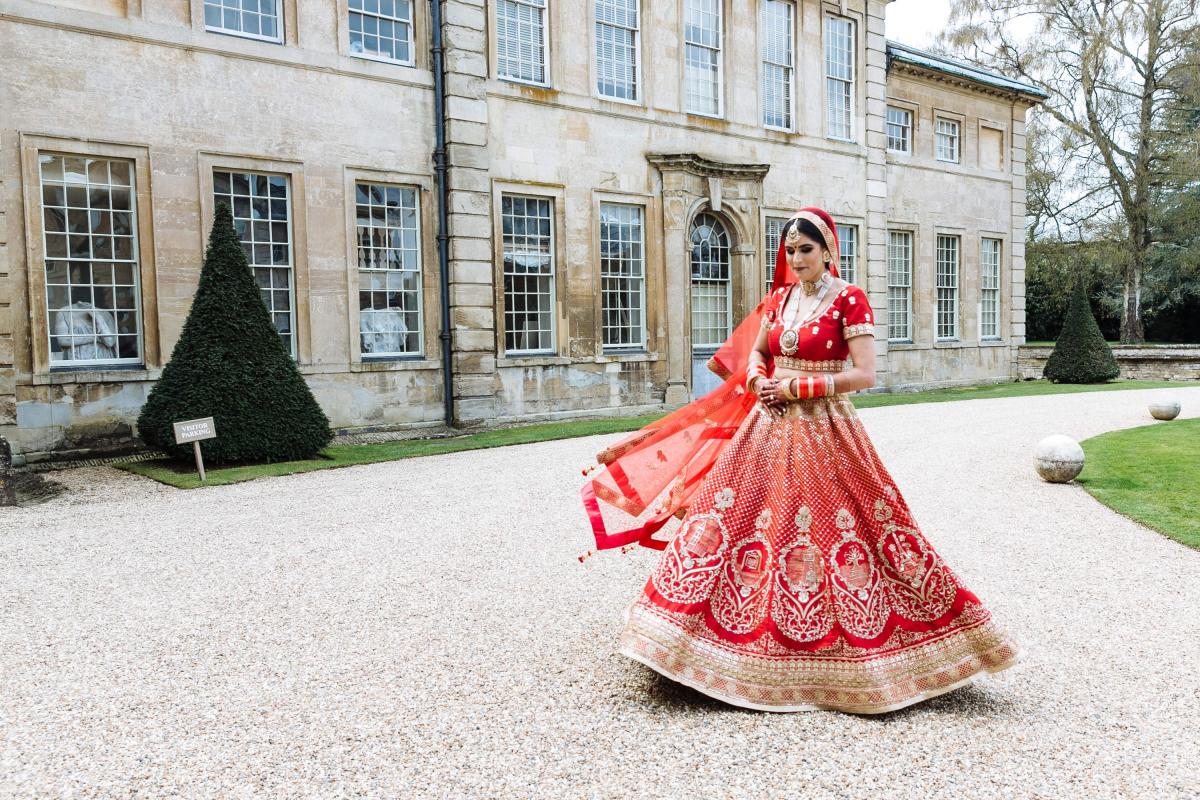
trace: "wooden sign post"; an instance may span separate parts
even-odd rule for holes
[[[199,441],[216,438],[215,423],[212,417],[197,419],[173,423],[176,444],[192,443],[199,476],[202,482],[206,480],[206,475]]]

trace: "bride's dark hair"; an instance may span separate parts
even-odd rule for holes
[[[819,243],[828,251],[829,246],[821,232],[812,222],[807,219],[801,218],[789,219],[781,231],[781,241],[785,239],[788,234],[790,229],[794,227],[798,229],[798,232]]]

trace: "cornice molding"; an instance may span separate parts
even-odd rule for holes
[[[661,171],[684,171],[697,176],[741,180],[761,181],[770,170],[770,164],[741,164],[717,161],[692,153],[679,153],[677,154],[649,154],[645,157]]]

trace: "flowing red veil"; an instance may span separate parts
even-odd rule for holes
[[[764,315],[775,309],[780,294],[768,294],[724,342],[707,365],[725,381],[710,393],[648,425],[597,455],[601,471],[580,490],[600,550],[637,543],[654,549],[664,549],[666,541],[652,537],[673,517],[682,517],[701,483],[756,402],[755,396],[744,391],[747,358],[757,338]],[[830,272],[837,278],[838,244],[833,218],[819,208],[803,208],[791,217],[812,221],[824,237],[832,258]],[[781,235],[775,263],[773,286],[778,289],[798,281],[787,263],[784,239]],[[601,501],[635,519],[633,528],[609,533],[599,505]]]

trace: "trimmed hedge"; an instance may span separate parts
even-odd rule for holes
[[[1083,281],[1077,279],[1061,332],[1044,369],[1044,377],[1056,383],[1081,384],[1101,383],[1115,379],[1119,374],[1118,364],[1098,325],[1085,292]]]
[[[215,464],[296,460],[312,457],[333,439],[327,417],[316,402],[273,323],[256,284],[227,205],[218,204],[197,291],[178,343],[138,417],[138,431],[145,442],[179,457],[190,458],[192,445],[174,445],[173,422],[213,416],[218,438],[200,443],[205,459]]]

